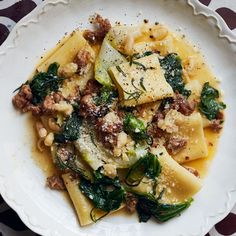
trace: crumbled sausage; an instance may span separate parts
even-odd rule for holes
[[[81,49],[78,53],[74,59],[74,63],[78,64],[77,65],[77,71],[79,74],[83,74],[84,71],[87,65],[89,64],[91,56],[89,52],[87,50]]]
[[[173,100],[173,102],[171,106],[171,108],[176,110],[183,114],[183,115],[188,116],[192,114],[195,108],[195,103],[193,102],[189,102],[184,96],[180,94],[176,94]]]
[[[184,168],[190,172],[192,174],[199,178],[200,178],[200,176],[199,172],[195,169],[191,167],[184,166]]]
[[[80,111],[79,111],[81,116],[85,118],[96,118],[104,116],[107,112],[108,110],[107,106],[98,106],[95,104],[94,97],[91,95],[86,95],[82,97],[80,101]]]
[[[91,95],[86,95],[82,97],[80,103],[80,115],[85,118],[95,116],[97,112],[97,107],[95,103],[94,102],[93,96]]]
[[[165,118],[165,114],[159,110],[158,110],[154,116],[153,117],[152,123],[153,122],[158,122],[160,120]]]
[[[101,42],[102,42],[106,35],[109,30],[110,30],[111,26],[111,25],[108,19],[103,19],[98,13],[94,19],[93,19],[92,23],[94,24],[95,28],[95,30],[94,31],[88,30],[87,29],[84,33],[85,40],[86,38],[91,44],[95,44]]]
[[[185,138],[180,137],[176,137],[172,136],[173,137],[169,137],[165,144],[166,148],[170,153],[175,155],[176,154],[182,150],[187,146],[187,139]]]
[[[209,125],[209,128],[214,132],[219,133],[222,128],[223,128],[222,124],[222,120],[216,119],[215,119],[211,121]]]
[[[219,120],[223,121],[224,119],[224,113],[222,112],[218,112],[216,119]]]
[[[92,44],[96,44],[97,43],[96,36],[95,32],[90,30],[85,30],[84,34],[83,35],[86,40],[88,40],[88,42]]]
[[[14,106],[22,112],[24,113],[30,111],[31,111],[33,115],[37,115],[41,114],[41,108],[40,106],[36,106],[31,103],[33,97],[32,92],[29,85],[26,84],[22,86],[17,94],[13,97],[12,102]]]
[[[163,106],[162,104],[154,116],[152,122],[155,122],[165,118],[166,114],[171,110],[176,110],[186,116],[187,116],[191,115],[194,111],[196,104],[194,101],[188,101],[183,95],[176,93],[178,94],[175,94],[174,98],[170,99],[170,101]]]
[[[42,109],[40,105],[36,106],[31,104],[27,107],[27,111],[31,111],[33,115],[38,116],[36,115],[41,115],[42,113]]]
[[[90,79],[87,83],[84,91],[83,92],[84,95],[93,94],[98,94],[101,88],[101,85],[94,79]]]
[[[28,111],[27,107],[31,104],[32,97],[32,93],[29,85],[23,85],[17,94],[14,96],[12,101],[14,106],[19,109],[23,112],[27,112]]]
[[[138,200],[133,194],[129,193],[127,193],[126,200],[126,208],[130,213],[134,213],[135,211]]]
[[[54,106],[55,102],[52,95],[47,95],[44,100],[43,103],[43,109],[44,113],[45,113],[49,114],[54,112],[55,108],[54,110]]]
[[[96,126],[98,132],[98,136],[99,138],[104,144],[107,148],[114,148],[115,145],[116,147],[118,135],[122,130],[123,128],[123,124],[121,120],[118,115],[114,112],[111,112],[102,118],[98,119],[98,123],[97,121]]]
[[[64,99],[63,95],[59,92],[54,92],[51,94],[46,96],[43,102],[42,107],[43,113],[48,114],[52,114],[55,110],[54,104],[58,103]]]
[[[147,131],[149,135],[153,137],[154,138],[163,138],[161,137],[167,138],[165,137],[169,136],[169,134],[163,130],[158,127],[158,123],[151,123],[148,127]]]
[[[64,100],[64,98],[61,92],[53,92],[52,95],[55,102],[55,103],[59,103],[60,101]]]
[[[64,190],[66,189],[63,181],[61,177],[56,175],[54,175],[49,177],[48,176],[46,183],[46,184],[50,189],[57,190]]]

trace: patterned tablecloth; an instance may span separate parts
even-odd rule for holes
[[[4,42],[8,35],[11,30],[18,21],[27,14],[33,10],[36,6],[42,2],[42,0],[0,0],[0,45]],[[9,208],[0,195],[0,236],[35,236],[36,234],[29,230],[27,228],[21,221],[17,215],[13,210]],[[224,19],[228,26],[232,31],[236,33],[236,0],[198,0],[202,3],[214,10]],[[236,236],[236,205],[231,213],[223,220],[214,226],[213,229],[205,236],[218,236],[225,235]]]

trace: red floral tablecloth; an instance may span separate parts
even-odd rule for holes
[[[4,42],[8,35],[11,30],[18,21],[27,14],[33,10],[36,6],[42,2],[42,0],[0,0],[0,45]],[[32,236],[36,234],[29,230],[27,228],[21,221],[15,212],[7,206],[7,205],[0,196],[0,236]],[[236,33],[236,0],[198,0],[203,4],[216,11],[225,21],[230,29]],[[236,236],[236,205],[231,213],[223,220],[214,226],[207,236],[218,236],[225,235]]]

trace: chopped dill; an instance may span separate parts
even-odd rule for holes
[[[142,89],[138,88],[134,83],[134,79],[132,77],[131,83],[136,90],[137,91],[132,92],[128,92],[124,90],[124,94],[125,93],[129,95],[127,99],[125,100],[130,100],[135,99],[137,101],[139,98],[146,90],[145,86],[143,84],[143,78],[144,80],[143,76],[140,81],[140,85]]]
[[[148,68],[143,65],[142,63],[135,61],[133,61],[133,64],[140,66],[145,72]]]
[[[127,99],[125,100],[132,100],[133,99],[137,101],[142,94],[143,92],[142,91],[128,92],[124,90],[124,94],[125,93],[129,95]]]
[[[91,140],[95,147],[97,147],[97,145],[95,140],[96,136],[95,138],[95,133],[91,131],[89,133]]]
[[[152,55],[154,52],[150,51],[147,51],[142,54],[136,53],[134,53],[134,54],[130,56],[126,56],[127,60],[129,61],[129,65],[132,66],[133,62],[134,64],[138,64],[133,61],[136,60],[146,56]]]
[[[144,79],[142,76],[140,80],[140,85],[144,91],[147,91],[143,83]]]
[[[126,77],[126,75],[122,69],[121,70],[120,66],[116,66],[116,68],[118,71],[119,72],[125,77]]]

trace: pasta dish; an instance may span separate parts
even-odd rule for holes
[[[46,183],[49,188],[67,191],[77,213],[81,226],[95,222],[113,212],[125,209],[131,213],[136,211],[140,222],[147,222],[152,216],[159,222],[164,222],[178,215],[190,206],[196,193],[201,189],[203,176],[198,165],[208,159],[219,135],[224,121],[224,110],[226,106],[222,101],[218,82],[208,67],[198,48],[189,43],[184,36],[173,32],[166,26],[157,22],[151,23],[147,20],[136,26],[122,25],[118,23],[112,27],[109,21],[96,14],[90,20],[94,26],[93,30],[75,30],[59,42],[53,51],[44,56],[35,71],[33,76],[17,89],[13,101],[14,107],[23,113],[32,112],[37,138],[36,146],[39,150],[50,149],[50,158],[56,168],[55,174],[47,177]]]

